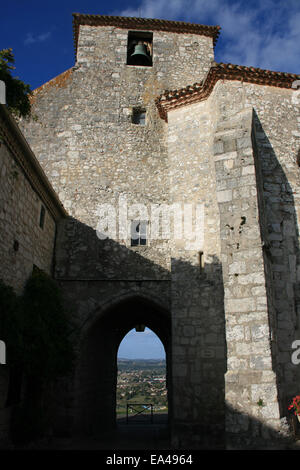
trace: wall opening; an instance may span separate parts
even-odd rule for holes
[[[145,126],[146,122],[146,109],[144,108],[133,108],[132,113],[132,123],[137,125],[144,126]]]
[[[39,227],[43,229],[44,227],[45,221],[45,217],[46,211],[44,206],[42,205],[41,204],[40,212],[39,223]]]
[[[117,422],[122,423],[126,419],[127,424],[167,422],[168,410],[168,395],[166,383],[166,356],[163,344],[151,329],[139,324],[124,337],[119,347],[117,364],[118,368],[116,399],[116,412]]]
[[[131,221],[131,246],[142,246],[147,245],[147,221],[136,220],[132,220],[134,221]]]
[[[128,35],[127,54],[127,65],[142,66],[152,66],[152,51],[153,33],[149,32],[129,31]]]
[[[170,313],[156,303],[139,296],[133,296],[117,303],[103,311],[94,315],[93,320],[87,327],[82,338],[80,349],[80,360],[76,374],[76,414],[74,422],[74,434],[89,435],[98,435],[111,429],[115,429],[117,425],[117,399],[118,357],[119,346],[124,338],[134,327],[144,325],[155,333],[163,345],[165,353],[166,379],[168,402],[168,422],[170,422],[172,403],[172,394],[170,389],[171,379],[171,318]]]

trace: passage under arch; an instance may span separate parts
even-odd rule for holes
[[[156,303],[141,297],[133,296],[115,304],[100,314],[85,332],[81,342],[79,366],[77,372],[75,432],[80,434],[95,435],[116,426],[116,398],[117,376],[117,360],[119,345],[128,332],[138,325],[145,325],[156,334],[163,345],[166,355],[167,383],[170,383],[171,363],[171,318],[169,312]]]

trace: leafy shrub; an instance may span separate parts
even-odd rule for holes
[[[22,335],[20,327],[21,317],[21,304],[20,300],[16,295],[12,287],[5,285],[1,279],[0,282],[0,339],[5,342],[7,350],[7,364],[14,364],[21,360],[22,352]]]
[[[12,77],[12,71],[16,68],[12,65],[15,62],[13,52],[12,54],[12,49],[4,49],[0,51],[0,80],[4,81],[6,85],[6,98],[8,109],[14,114],[20,117],[22,116],[25,117],[31,115],[31,107],[30,103],[29,96],[31,92],[30,86],[22,81],[17,77]]]
[[[49,387],[57,378],[65,376],[72,371],[75,356],[73,346],[71,324],[67,313],[64,308],[62,294],[56,282],[41,270],[35,270],[27,282],[22,296],[17,297],[12,289],[0,281],[0,334],[7,346],[7,359],[12,377],[20,372],[23,386],[23,394],[22,401],[13,409],[12,424],[12,438],[15,443],[21,444],[43,435],[47,428],[50,420],[49,405],[45,399]],[[13,397],[12,404],[19,402]],[[13,390],[11,395],[16,395]]]
[[[62,294],[55,281],[46,274],[41,271],[35,271],[26,283],[22,300],[22,327],[23,349],[23,359],[27,375],[32,376],[39,376],[47,381],[55,379],[66,374],[71,370],[74,357],[71,339],[71,325],[63,306],[63,299]]]

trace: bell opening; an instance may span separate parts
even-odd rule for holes
[[[127,61],[127,65],[144,66],[152,66],[152,33],[129,32],[128,39]]]

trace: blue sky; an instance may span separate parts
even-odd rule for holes
[[[217,62],[226,62],[300,74],[300,0],[149,0],[112,0],[108,1],[94,0],[46,0],[42,1],[32,0],[10,0],[1,3],[0,26],[0,49],[11,47],[15,55],[16,65],[15,74],[34,89],[74,65],[74,52],[72,26],[72,12],[95,14],[149,17],[192,22],[213,25],[219,24],[222,28],[215,52]]]
[[[131,330],[124,338],[120,345],[118,352],[118,357],[122,358],[133,359],[137,358],[146,359],[165,359],[165,351],[163,345],[159,339],[151,329],[145,328],[145,332],[136,332],[135,329]]]

